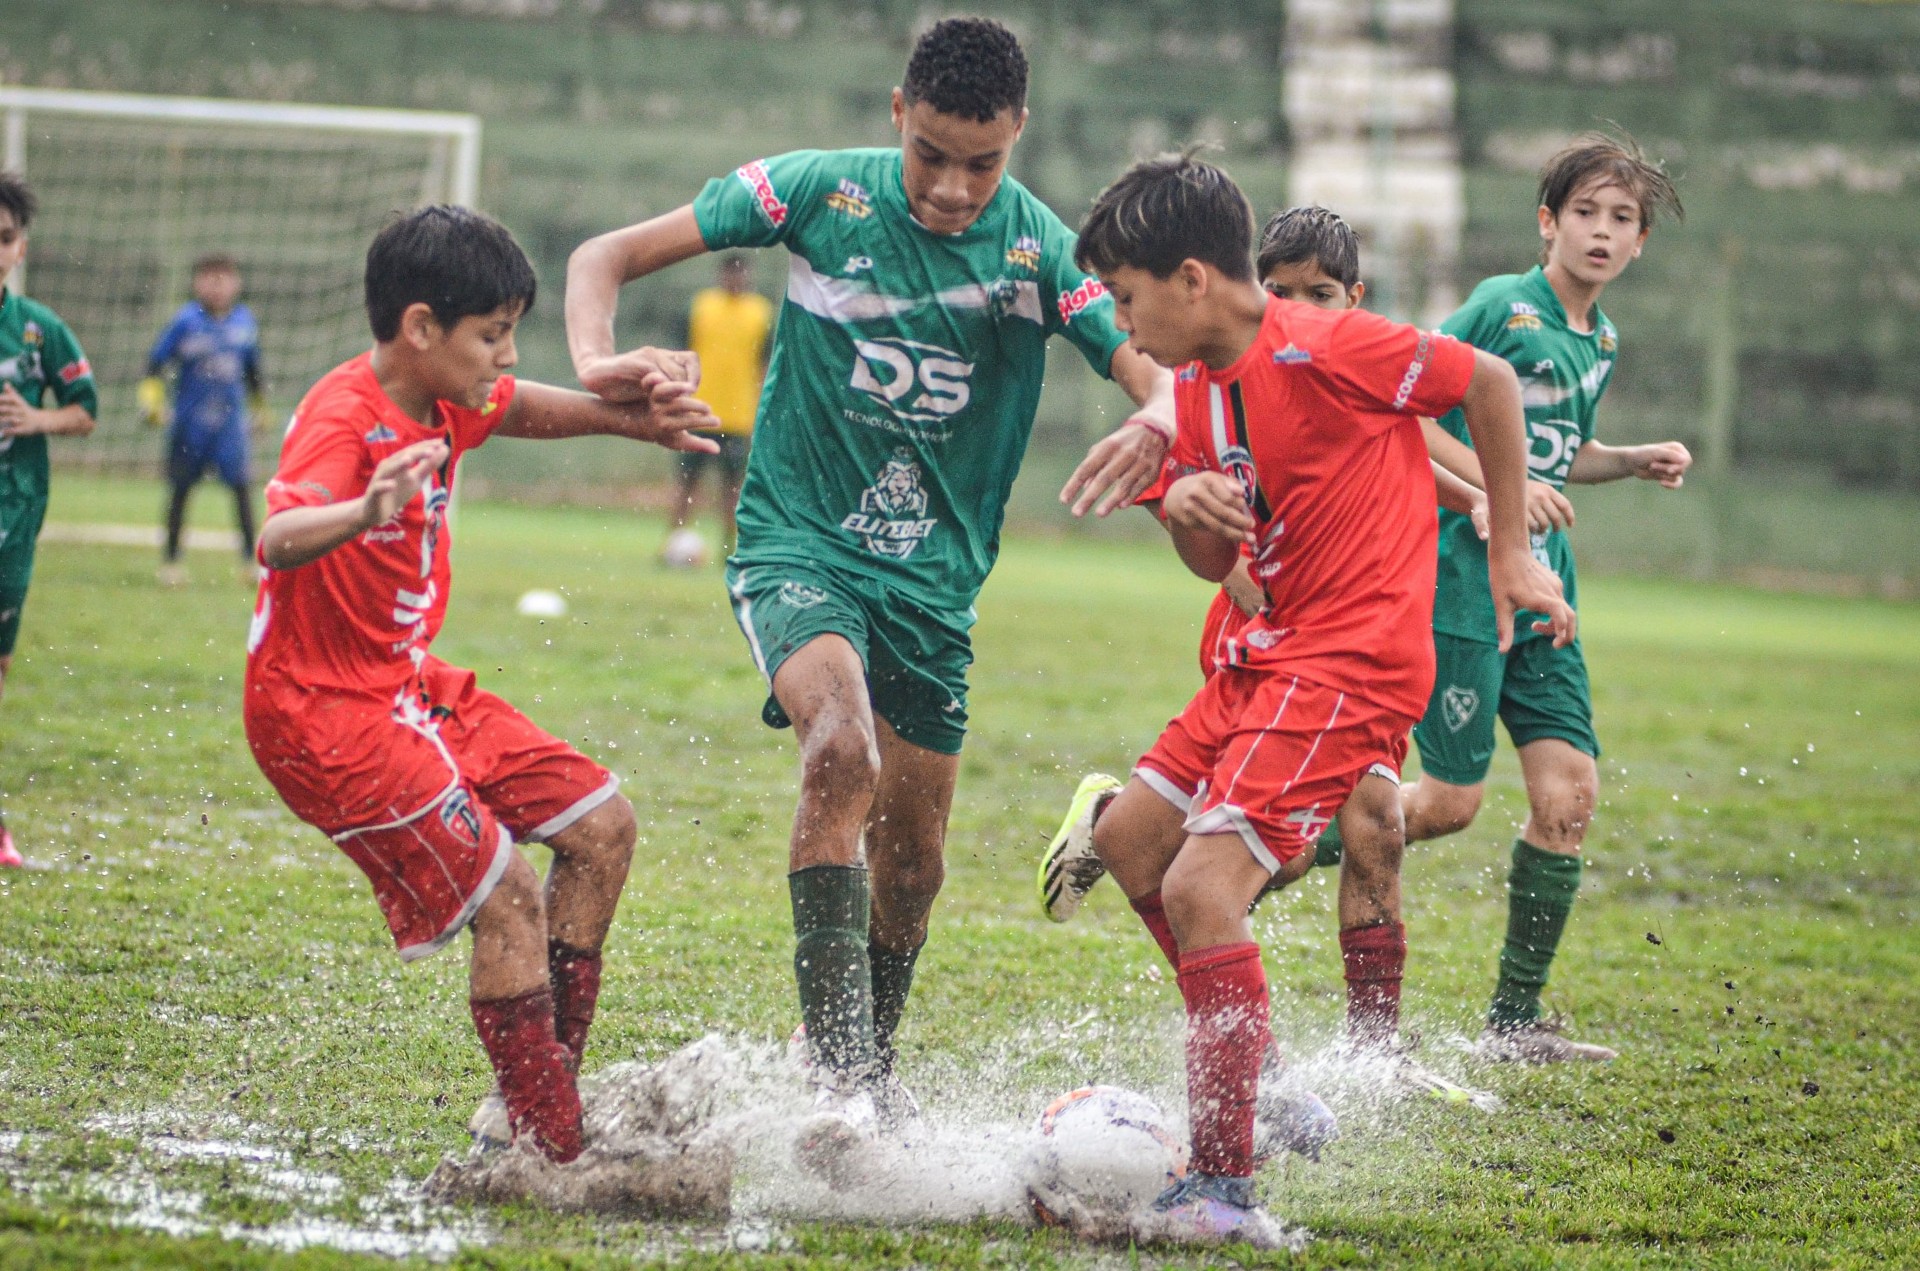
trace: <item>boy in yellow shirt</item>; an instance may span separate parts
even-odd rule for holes
[[[700,358],[700,394],[720,421],[718,429],[708,434],[720,443],[719,454],[687,452],[680,455],[672,530],[682,530],[690,518],[700,473],[711,463],[718,463],[722,484],[718,503],[723,527],[722,555],[730,553],[735,539],[734,517],[743,481],[773,323],[773,305],[753,289],[749,257],[739,253],[721,259],[718,285],[696,293],[689,310],[687,347]]]

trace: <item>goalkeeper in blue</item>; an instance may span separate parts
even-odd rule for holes
[[[186,581],[179,554],[185,515],[191,491],[210,467],[233,493],[242,561],[251,582],[255,528],[250,475],[249,430],[264,422],[264,393],[257,323],[247,306],[239,302],[243,282],[237,262],[226,254],[208,254],[195,262],[192,275],[193,299],[181,307],[154,344],[137,394],[142,413],[150,427],[168,423],[165,375],[170,367],[175,373],[171,420],[166,443],[166,473],[169,489],[161,582],[174,586]]]

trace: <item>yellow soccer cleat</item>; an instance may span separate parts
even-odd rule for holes
[[[1077,910],[1088,891],[1107,872],[1094,851],[1092,834],[1095,820],[1108,801],[1123,788],[1120,782],[1109,775],[1096,773],[1083,778],[1075,792],[1062,825],[1049,844],[1038,869],[1037,888],[1040,903],[1049,920],[1066,922]]]

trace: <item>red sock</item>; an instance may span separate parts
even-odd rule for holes
[[[1166,916],[1161,894],[1158,890],[1138,899],[1131,900],[1130,904],[1146,926],[1171,966],[1178,972],[1181,964],[1179,951]]]
[[[600,985],[602,958],[600,953],[582,951],[556,940],[549,940],[550,981],[553,999],[556,1038],[571,1052],[570,1070],[577,1075],[581,1066],[589,1028],[595,1016]]]
[[[475,1026],[491,1061],[516,1139],[524,1132],[532,1135],[539,1150],[561,1164],[573,1160],[582,1150],[582,1111],[576,1084],[567,1066],[568,1051],[554,1037],[553,993],[545,987],[513,998],[469,1002]]]
[[[1214,1176],[1249,1177],[1253,1174],[1254,1105],[1261,1063],[1271,1039],[1267,986],[1258,944],[1244,943],[1217,946],[1182,955],[1178,982],[1188,1011],[1187,1074],[1193,1148],[1191,1169]]]
[[[1384,923],[1342,930],[1339,934],[1348,992],[1348,1030],[1350,1039],[1360,1044],[1379,1044],[1390,1040],[1398,1030],[1401,988],[1406,952],[1405,927],[1398,923]]]

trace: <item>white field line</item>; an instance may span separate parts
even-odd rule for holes
[[[40,536],[42,541],[77,544],[140,547],[158,550],[164,541],[162,527],[124,524],[49,522],[43,525]],[[237,553],[240,541],[237,531],[225,530],[186,529],[182,535],[183,548]]]

